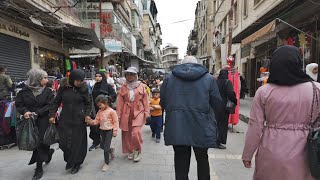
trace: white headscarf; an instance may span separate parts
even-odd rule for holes
[[[306,68],[306,74],[310,76],[314,81],[317,81],[318,75],[318,73],[315,74],[312,72],[314,68],[318,67],[318,64],[316,63],[311,63],[307,65]]]
[[[33,93],[36,98],[38,96],[42,93],[45,88],[45,86],[41,86],[40,83],[41,80],[46,76],[48,76],[46,72],[44,70],[40,69],[31,69],[27,74],[28,79],[27,80],[26,85]]]
[[[131,102],[134,101],[135,97],[134,92],[137,87],[141,84],[141,81],[138,81],[138,74],[136,74],[136,79],[132,82],[128,82],[126,79],[126,83],[129,91],[129,99]]]

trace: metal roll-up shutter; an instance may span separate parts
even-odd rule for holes
[[[30,43],[27,41],[17,38],[0,33],[0,63],[1,65],[5,65],[7,67],[8,73],[11,77],[13,81],[18,80],[26,80],[26,75],[28,71],[31,67],[30,52]]]

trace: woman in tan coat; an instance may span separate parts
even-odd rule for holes
[[[133,160],[138,163],[141,159],[141,153],[143,140],[142,139],[142,128],[145,123],[150,111],[149,104],[148,95],[146,91],[145,85],[138,80],[138,70],[134,67],[129,67],[125,72],[126,82],[127,83],[123,84],[119,91],[118,97],[117,108],[117,112],[119,119],[119,124],[122,131],[122,147],[123,153],[129,153],[128,158],[129,160]]]

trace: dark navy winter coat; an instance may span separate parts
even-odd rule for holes
[[[199,64],[186,63],[186,64],[179,65],[171,72],[173,73],[166,77],[161,87],[161,106],[166,112],[166,118],[164,135],[165,145],[184,145],[202,148],[209,148],[216,147],[217,135],[217,125],[214,114],[214,111],[221,109],[221,98],[217,84],[213,77],[208,72],[206,68]]]

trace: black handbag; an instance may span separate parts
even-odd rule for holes
[[[317,89],[314,83],[312,81],[313,91],[313,97],[312,108],[309,121],[309,131],[307,139],[307,149],[309,166],[311,173],[312,177],[319,178],[320,176],[320,150],[319,135],[320,129],[319,127],[315,128],[320,119],[319,106],[319,102],[318,98]],[[313,119],[314,107],[316,103],[317,114],[316,112],[317,117],[316,117],[315,121],[312,122]]]

